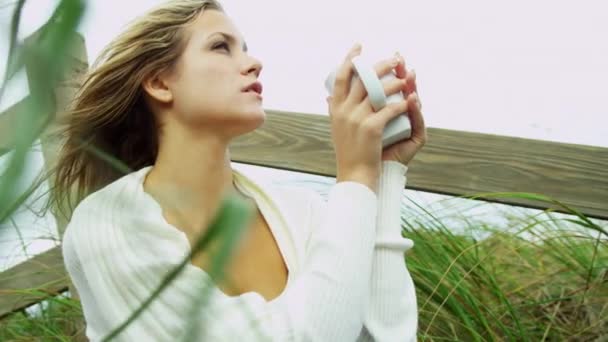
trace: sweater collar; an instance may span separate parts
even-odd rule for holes
[[[272,233],[279,234],[288,239],[287,243],[292,245],[286,247],[285,251],[292,251],[293,255],[284,257],[291,259],[285,262],[291,262],[291,269],[297,272],[298,265],[300,265],[300,259],[304,257],[303,250],[299,246],[294,239],[295,230],[294,229],[295,222],[292,222],[289,216],[284,214],[287,212],[286,201],[279,201],[279,192],[275,192],[272,184],[268,182],[248,176],[235,168],[232,168],[234,185],[241,191],[247,195],[252,197],[258,204],[266,205],[270,205],[276,208],[276,212],[286,227],[286,231]],[[144,191],[143,184],[145,178],[154,166],[152,165],[141,168],[133,173],[134,179],[132,191],[136,193],[135,200],[146,207],[147,211],[154,213],[157,219],[166,222],[162,213],[162,209],[157,201],[150,195]],[[187,241],[186,233],[172,226],[171,227]]]

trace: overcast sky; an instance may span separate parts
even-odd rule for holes
[[[327,114],[323,82],[327,73],[339,62],[355,41],[363,43],[363,52],[386,57],[398,50],[405,56],[407,65],[416,69],[427,126],[608,147],[608,106],[606,99],[608,72],[608,6],[605,1],[515,0],[501,2],[476,0],[450,1],[396,1],[319,0],[297,1],[273,0],[244,1],[226,0],[221,2],[246,39],[251,54],[261,59],[264,65],[260,79],[264,86],[264,108],[320,114]],[[93,61],[105,44],[115,36],[128,21],[160,2],[152,0],[126,1],[98,0],[89,2],[88,10],[80,29],[85,37],[89,60]],[[48,16],[56,0],[27,1],[21,29],[22,38],[35,30]],[[0,106],[4,108],[27,93],[22,79],[11,91]],[[7,11],[1,14],[3,39],[0,54],[0,65],[4,65],[6,54]],[[0,5],[13,1],[0,0]]]

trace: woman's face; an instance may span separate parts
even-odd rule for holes
[[[244,92],[244,88],[257,81],[262,68],[261,62],[249,55],[246,50],[246,43],[236,27],[224,13],[214,10],[206,10],[187,28],[189,35],[186,46],[175,68],[165,81],[172,95],[169,114],[171,118],[191,127],[230,137],[248,132],[258,127],[264,122],[265,115],[262,105],[262,99],[254,92]],[[219,33],[224,33],[234,38],[226,37]]]

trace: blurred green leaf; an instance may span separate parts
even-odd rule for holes
[[[0,177],[0,223],[4,221],[11,213],[23,203],[27,197],[18,194],[17,187],[27,170],[26,157],[29,149],[54,117],[55,111],[53,92],[60,78],[64,73],[69,62],[69,46],[84,12],[85,6],[84,0],[62,0],[58,5],[49,21],[43,25],[30,41],[16,49],[16,41],[21,13],[25,1],[19,1],[15,10],[11,27],[10,44],[7,73],[1,89],[5,88],[8,78],[15,67],[21,65],[26,65],[36,70],[28,70],[30,94],[25,104],[17,115],[16,126],[13,130],[15,138],[15,144],[8,165]]]

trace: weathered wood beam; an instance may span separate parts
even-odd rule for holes
[[[529,192],[549,196],[591,217],[608,220],[608,148],[554,142],[435,128],[428,128],[428,142],[409,165],[406,188],[417,190],[456,196],[493,192]],[[266,110],[267,116],[265,123],[253,132],[238,138],[231,144],[231,158],[235,161],[255,165],[335,177],[335,155],[331,141],[329,116],[315,115],[274,110]],[[519,198],[497,198],[484,196],[479,198],[488,201],[540,209],[550,208],[561,213],[565,210],[554,204]]]

